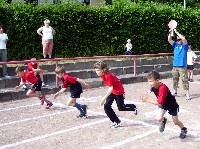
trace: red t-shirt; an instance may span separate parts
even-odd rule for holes
[[[160,105],[164,105],[162,104],[164,103],[169,91],[169,90],[165,84],[161,83],[159,87],[157,88],[159,89],[156,89],[158,92],[156,96],[157,97],[157,101]]]
[[[36,69],[38,68],[38,64],[37,63],[33,64],[32,63],[28,63],[28,69],[27,67],[28,71],[33,71],[33,68]]]
[[[22,78],[22,82],[26,82],[27,81],[33,84],[35,84],[38,80],[38,79],[35,75],[33,71],[28,72],[27,70],[25,73],[24,71],[24,75],[20,78]]]
[[[113,86],[113,90],[112,93],[116,95],[119,95],[124,94],[124,90],[123,86],[121,82],[115,75],[110,72],[109,72],[105,74],[100,76],[104,82],[106,86],[110,86],[109,87]]]
[[[65,73],[62,79],[61,78],[62,82],[62,88],[66,88],[72,85],[72,84],[76,84],[77,78],[69,75]]]

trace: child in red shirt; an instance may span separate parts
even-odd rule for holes
[[[27,64],[29,65],[28,66],[27,70],[30,71],[34,71],[36,75],[40,80],[41,78],[43,88],[45,85],[44,81],[43,80],[43,73],[47,73],[48,71],[47,70],[43,70],[42,74],[40,71],[41,70],[39,66],[39,63],[35,62],[31,62]],[[36,60],[36,58],[32,58],[31,60]]]
[[[105,85],[109,87],[107,92],[101,100],[100,105],[102,106],[104,103],[104,108],[105,112],[109,118],[112,122],[111,128],[116,128],[120,126],[121,126],[121,121],[117,116],[111,107],[114,100],[116,101],[117,105],[119,111],[134,111],[134,114],[137,115],[137,109],[135,105],[133,104],[124,104],[124,89],[122,84],[118,78],[113,74],[110,71],[109,73],[109,68],[107,64],[105,62],[101,61],[98,62],[94,64],[94,68],[97,74],[97,75],[101,77],[105,84]]]
[[[14,88],[18,89],[22,87],[26,82],[27,81],[31,83],[32,84],[33,84],[32,88],[27,91],[26,95],[30,97],[38,97],[41,101],[41,105],[43,105],[45,101],[47,104],[46,109],[49,109],[53,104],[49,101],[46,99],[44,95],[41,95],[41,88],[42,84],[41,80],[36,77],[34,72],[33,71],[29,72],[30,71],[24,71],[24,68],[22,67],[17,67],[16,70],[17,75],[21,78],[21,80],[20,85],[19,85]],[[42,70],[38,71],[42,73],[44,71]]]
[[[80,115],[76,117],[78,118],[87,117],[87,113],[86,108],[87,110],[87,105],[78,104],[76,101],[77,98],[80,98],[80,94],[84,91],[82,91],[82,87],[80,83],[84,84],[87,88],[90,88],[90,86],[81,79],[71,76],[70,75],[65,73],[65,68],[63,67],[57,67],[55,70],[55,72],[60,79],[61,79],[62,83],[62,89],[58,92],[54,94],[54,99],[55,99],[69,87],[70,87],[70,91],[71,95],[70,98],[67,103],[68,106],[72,106],[77,108],[80,112]]]
[[[175,98],[171,93],[167,86],[159,81],[160,77],[160,74],[156,71],[152,71],[147,75],[147,79],[149,83],[151,86],[151,91],[152,93],[153,91],[157,98],[157,101],[152,100],[145,96],[141,99],[145,102],[147,102],[153,104],[158,105],[159,109],[158,107],[157,118],[156,118],[160,123],[159,129],[161,133],[162,132],[163,132],[165,128],[165,123],[166,125],[167,120],[164,116],[164,114],[168,111],[169,114],[173,116],[172,117],[174,124],[179,126],[181,128],[181,132],[179,136],[182,140],[183,139],[185,138],[187,133],[187,129],[183,124],[178,118],[178,112],[179,106]]]

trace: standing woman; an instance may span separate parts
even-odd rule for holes
[[[53,42],[53,35],[55,34],[55,30],[49,25],[50,23],[50,21],[46,19],[44,22],[44,26],[38,29],[37,32],[40,36],[42,36],[43,53],[43,55],[44,58],[50,58],[50,59],[52,58]],[[47,56],[48,54],[48,57]]]
[[[4,33],[4,29],[2,24],[0,24],[0,50],[1,58],[2,62],[7,62],[7,51],[6,46],[8,39],[8,37],[6,33]],[[5,65],[1,66],[3,67],[3,76],[6,77],[8,76],[7,71],[7,66]]]

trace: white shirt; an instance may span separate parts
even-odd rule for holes
[[[53,39],[53,31],[51,26],[48,27],[48,28],[45,26],[44,26],[39,29],[41,29],[43,34],[42,39]]]
[[[0,49],[6,49],[6,41],[8,38],[7,34],[5,33],[1,34],[0,35]]]
[[[194,59],[198,58],[197,57],[197,55],[192,51],[188,51],[187,54],[187,65],[193,65],[194,63],[193,64]]]
[[[126,45],[127,51],[131,51],[132,49],[132,44],[131,43],[127,43]]]

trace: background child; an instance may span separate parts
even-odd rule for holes
[[[78,118],[87,117],[87,113],[86,108],[87,110],[87,105],[84,105],[76,103],[76,99],[79,98],[80,98],[80,96],[83,91],[82,92],[82,87],[80,83],[84,84],[87,88],[90,88],[90,86],[81,79],[71,76],[68,74],[66,74],[65,69],[64,67],[57,67],[55,70],[55,72],[57,75],[62,81],[62,89],[54,95],[54,99],[56,99],[59,95],[60,94],[64,92],[67,88],[68,87],[70,87],[70,98],[67,103],[68,106],[72,106],[77,108],[80,112],[80,115],[76,117]]]
[[[179,136],[182,140],[183,139],[185,138],[187,133],[187,129],[183,124],[178,118],[178,112],[179,106],[176,101],[175,97],[173,96],[172,95],[167,86],[159,81],[160,77],[160,74],[154,70],[147,75],[147,79],[149,83],[151,86],[151,91],[156,95],[157,99],[157,101],[152,100],[145,96],[141,99],[145,102],[147,102],[153,104],[158,105],[157,118],[155,119],[160,122],[160,126],[159,128],[160,132],[163,132],[165,128],[165,123],[166,125],[167,120],[164,116],[164,114],[168,111],[169,114],[173,116],[172,117],[174,124],[179,126],[181,128],[181,132]]]
[[[39,70],[41,70],[39,66],[39,63],[35,62],[30,62],[29,64],[28,62],[28,66],[27,70],[30,71],[34,71],[36,76],[40,79],[41,79],[42,83],[42,86],[46,86],[45,85],[43,78],[43,73],[45,72],[46,73],[49,71],[45,70],[41,73],[40,74],[41,71]],[[32,58],[31,60],[36,60],[36,58]]]
[[[132,50],[132,46],[130,38],[129,40],[128,38],[127,43],[125,47],[126,50],[125,55],[132,55],[133,54]]]
[[[197,57],[197,56],[194,52],[193,50],[192,52],[192,48],[191,45],[189,45],[187,55],[187,66],[188,74],[188,78],[190,82],[193,82],[193,75],[194,63]]]
[[[94,68],[97,74],[97,75],[101,77],[105,84],[105,85],[109,87],[107,92],[103,97],[100,102],[101,107],[104,103],[104,108],[105,112],[109,118],[113,123],[111,126],[111,128],[116,128],[120,126],[121,126],[121,121],[117,116],[111,107],[114,100],[116,101],[117,105],[119,111],[134,111],[135,115],[137,115],[137,109],[135,105],[133,104],[124,104],[124,89],[122,84],[118,78],[113,74],[110,71],[109,73],[109,68],[107,64],[105,62],[101,61],[98,62],[94,64]]]
[[[53,104],[49,101],[46,99],[44,95],[41,95],[41,88],[42,84],[41,80],[36,77],[33,71],[29,72],[30,71],[24,71],[24,68],[22,67],[17,67],[16,70],[17,75],[21,78],[21,80],[20,85],[15,87],[17,89],[18,89],[23,86],[26,82],[27,81],[31,83],[32,84],[33,84],[32,88],[27,91],[26,95],[30,97],[38,97],[41,101],[41,105],[43,105],[45,101],[47,104],[46,109],[49,109]],[[38,71],[38,72],[42,73],[44,71],[42,70]]]

